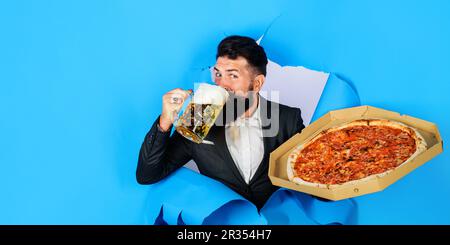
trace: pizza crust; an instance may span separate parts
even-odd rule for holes
[[[427,144],[423,136],[414,128],[406,125],[402,123],[385,119],[360,119],[341,125],[330,128],[322,131],[307,142],[296,147],[289,155],[287,161],[287,175],[289,180],[297,184],[314,187],[331,189],[332,188],[348,186],[378,178],[384,177],[396,169],[401,167],[413,160],[416,157],[427,149]],[[394,169],[389,170],[379,174],[375,174],[359,179],[350,181],[340,184],[325,184],[310,182],[304,180],[296,176],[294,169],[295,163],[301,151],[319,138],[328,133],[340,130],[348,127],[357,126],[370,126],[368,125],[379,126],[386,126],[400,129],[409,133],[414,138],[416,145],[416,151],[405,161]]]

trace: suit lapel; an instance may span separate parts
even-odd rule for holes
[[[251,185],[256,179],[258,179],[261,174],[267,173],[268,161],[271,150],[273,148],[276,138],[267,136],[267,130],[271,128],[270,120],[271,116],[271,102],[267,100],[261,96],[259,96],[260,106],[260,114],[263,137],[264,153],[263,158],[254,175],[250,182]]]
[[[210,139],[215,144],[216,150],[217,150],[224,161],[224,163],[231,171],[236,178],[244,184],[246,184],[245,180],[244,180],[239,171],[229,151],[228,147],[226,143],[225,132],[225,128],[224,126],[220,126],[214,125],[211,129],[209,133]]]

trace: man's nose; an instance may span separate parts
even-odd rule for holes
[[[228,91],[232,91],[229,82],[223,79],[219,79],[221,80],[216,81],[216,84],[221,87]]]

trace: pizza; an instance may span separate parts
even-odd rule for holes
[[[288,156],[287,165],[287,174],[290,181],[299,184],[324,188],[334,187],[368,180],[385,175],[402,165],[410,161],[426,149],[427,145],[423,137],[417,130],[400,122],[383,119],[360,119],[324,130],[310,140],[294,148]]]

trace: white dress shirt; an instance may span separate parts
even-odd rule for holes
[[[254,175],[260,164],[263,158],[264,153],[263,136],[261,125],[260,110],[259,103],[257,108],[249,118],[241,117],[225,126],[225,134],[227,147],[237,167],[246,183],[248,184]]]

